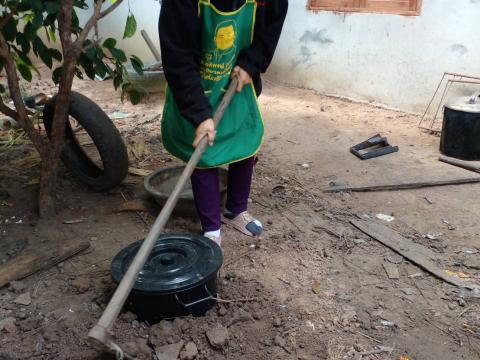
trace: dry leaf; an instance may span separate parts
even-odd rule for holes
[[[115,211],[116,212],[131,211],[141,211],[146,212],[150,210],[143,200],[139,199],[135,199],[137,200],[131,200],[124,203],[119,206]]]
[[[129,154],[129,157],[133,159],[141,160],[145,157],[149,155],[149,150],[145,142],[144,138],[137,137],[130,140],[127,145],[127,149]]]
[[[76,224],[84,222],[87,219],[85,218],[78,218],[80,219],[67,220],[63,221],[63,224]]]
[[[37,178],[38,179],[33,179],[29,181],[25,184],[25,186],[29,186],[38,185],[39,183],[39,179]]]
[[[147,176],[153,172],[152,170],[137,168],[129,167],[128,172],[133,175],[142,176]]]
[[[444,270],[448,275],[460,278],[465,279],[471,278],[471,276],[462,272],[457,272],[449,270]]]
[[[40,163],[40,158],[38,154],[36,154],[23,158],[18,159],[11,162],[15,167],[24,168],[30,168]]]
[[[321,285],[318,283],[314,283],[312,287],[312,290],[315,294],[319,294],[321,290]]]

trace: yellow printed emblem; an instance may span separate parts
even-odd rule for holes
[[[232,48],[235,42],[235,30],[233,24],[231,24],[226,26],[220,27],[218,28],[215,37],[215,42],[217,49],[224,51],[229,49]]]

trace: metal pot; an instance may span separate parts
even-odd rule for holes
[[[444,155],[464,160],[480,160],[480,91],[470,97],[457,99],[445,105],[444,110],[444,115],[440,146],[440,152]]]
[[[223,262],[223,257],[221,249],[216,243],[205,237],[188,234],[164,234],[159,237],[149,257],[135,283],[126,305],[132,312],[136,313],[140,321],[147,321],[152,324],[164,319],[168,319],[187,315],[202,316],[207,311],[214,306],[217,292],[217,274]],[[115,282],[120,282],[141,245],[143,240],[131,244],[116,255],[112,262],[111,268],[112,276]]]

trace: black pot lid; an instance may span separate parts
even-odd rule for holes
[[[461,111],[469,113],[480,113],[480,92],[477,92],[469,97],[465,97],[457,98],[445,104],[445,107],[454,110]]]
[[[187,290],[202,284],[217,273],[223,262],[223,257],[221,249],[216,243],[205,237],[188,234],[164,234],[159,237],[135,283],[133,289],[138,291],[161,294],[169,294]],[[143,241],[141,240],[130,245],[119,252],[114,258],[111,265],[112,276],[115,282],[119,283],[122,279]]]

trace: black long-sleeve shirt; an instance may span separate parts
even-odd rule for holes
[[[201,20],[198,14],[198,0],[163,0],[159,22],[159,32],[163,66],[166,78],[180,112],[182,116],[196,126],[206,119],[212,117],[212,110],[201,84],[200,70],[201,44]],[[263,0],[257,2],[257,7],[253,41],[250,47],[241,51],[238,57],[237,64],[251,75],[257,94],[261,93],[262,87],[260,74],[266,71],[273,57],[281,32],[288,6],[288,0]],[[211,0],[212,4],[220,10],[226,12],[235,10],[244,4],[245,0]]]

